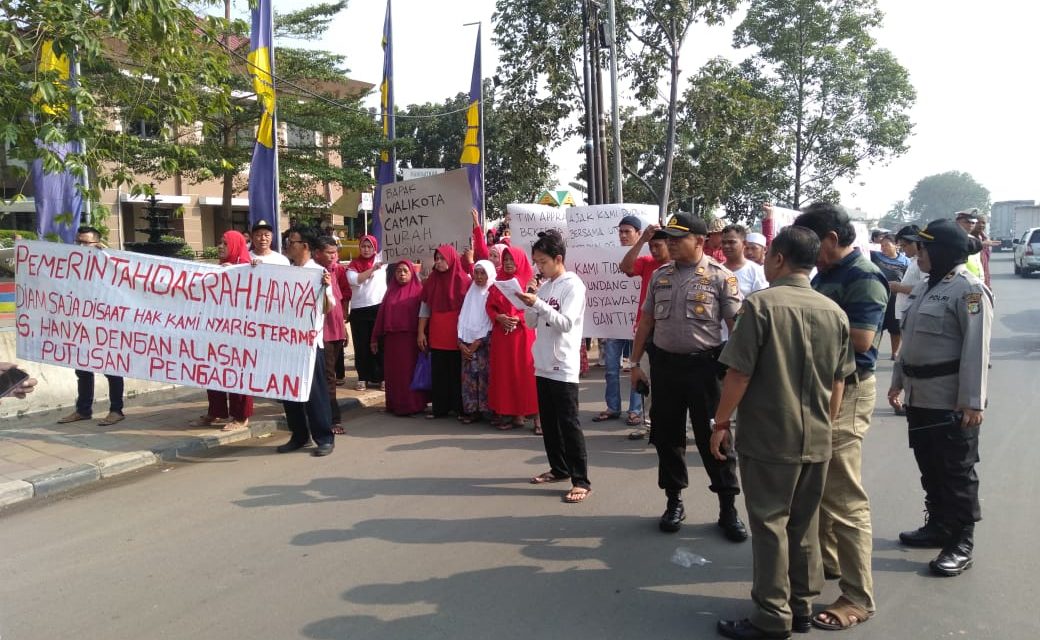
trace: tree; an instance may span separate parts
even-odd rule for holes
[[[911,192],[907,210],[916,216],[918,221],[927,222],[938,218],[951,217],[956,211],[977,208],[984,213],[990,210],[990,192],[966,172],[950,171],[925,177],[919,181]]]
[[[540,191],[551,186],[553,167],[544,152],[555,131],[546,124],[540,129],[531,125],[539,119],[530,112],[537,106],[525,107],[519,104],[500,104],[493,80],[484,80],[485,193],[489,218],[504,216],[507,203],[531,201]],[[460,167],[460,158],[466,125],[464,109],[469,103],[469,93],[461,93],[443,102],[409,106],[400,113],[408,118],[398,119],[397,159],[410,167],[437,167],[449,170]]]
[[[3,180],[20,188],[29,178],[16,159],[27,165],[39,157],[48,172],[68,171],[91,180],[83,195],[93,203],[91,223],[101,227],[107,213],[98,203],[102,189],[126,186],[138,193],[142,192],[125,160],[133,151],[131,137],[112,127],[121,107],[147,117],[144,96],[163,95],[162,112],[172,127],[191,127],[199,119],[197,87],[220,84],[220,64],[214,43],[196,32],[200,22],[195,13],[177,0],[58,0],[42,3],[0,0],[0,99],[0,140],[11,148],[2,155]],[[40,72],[39,55],[44,43],[50,41],[57,54],[71,56],[82,70],[75,85],[63,82],[56,72]],[[95,84],[93,70],[109,71],[131,61],[140,70],[135,80],[110,87]],[[85,140],[85,150],[62,157],[38,141],[55,145],[74,140]],[[80,116],[74,120],[70,110],[73,106]]]
[[[888,213],[879,220],[878,225],[881,228],[893,230],[897,230],[906,225],[915,222],[917,216],[908,210],[905,200],[900,200],[893,204]]]
[[[883,17],[874,0],[753,0],[745,19],[734,32],[734,44],[739,47],[755,47],[758,51],[743,65],[746,72],[757,74],[782,108],[781,127],[785,143],[779,149],[788,156],[788,205],[796,209],[810,199],[833,196],[833,183],[854,176],[863,164],[880,162],[906,152],[906,142],[912,127],[908,112],[916,97],[907,72],[889,51],[879,47],[870,32],[880,26]]]

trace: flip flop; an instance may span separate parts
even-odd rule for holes
[[[602,412],[596,416],[592,418],[592,421],[597,423],[616,419],[620,417],[620,413]]]
[[[553,474],[551,470],[529,479],[531,484],[548,484],[560,482],[568,480],[570,478],[564,477],[558,477]]]
[[[563,496],[563,502],[570,504],[576,504],[582,502],[591,494],[592,490],[588,488],[575,486]]]
[[[643,423],[643,419],[639,413],[629,412],[626,422],[626,426],[641,426]]]

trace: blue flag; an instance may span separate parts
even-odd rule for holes
[[[395,138],[392,37],[391,0],[387,0],[387,4],[382,44],[384,55],[383,77],[381,87],[381,118],[384,138],[390,144]],[[381,152],[377,166],[376,179],[377,183],[373,199],[372,223],[369,233],[377,239],[381,247],[383,243],[383,230],[381,220],[381,186],[395,182],[396,172],[394,158],[388,149]]]
[[[37,158],[32,162],[31,170],[37,219],[37,234],[40,239],[58,240],[70,244],[75,242],[77,230],[81,223],[83,204],[80,187],[84,179],[63,168],[53,172],[47,172],[42,158]],[[74,87],[77,81],[75,63],[64,55],[57,55],[53,50],[51,41],[45,41],[41,49],[40,72],[56,72],[59,80]],[[78,154],[82,152],[82,143],[75,141],[47,144],[37,140],[38,145],[54,153],[63,165],[69,153]],[[79,117],[74,107],[62,104],[48,104],[40,99],[40,110],[51,116],[61,116],[67,111],[71,122],[78,122]]]
[[[484,204],[483,181],[484,166],[483,149],[483,120],[481,52],[481,28],[478,26],[478,32],[472,76],[469,107],[466,113],[467,126],[463,148],[460,160],[461,165],[466,167],[471,188],[473,206],[484,220]]]
[[[257,99],[262,111],[250,167],[248,191],[249,195],[249,221],[250,227],[262,220],[271,225],[273,232],[273,246],[276,250],[280,241],[278,207],[278,167],[277,144],[276,103],[274,80],[273,12],[271,0],[259,0],[257,7],[252,10],[251,49],[248,57],[250,73]]]

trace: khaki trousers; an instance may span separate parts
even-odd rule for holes
[[[813,601],[820,593],[823,581],[822,568],[818,539],[818,509],[823,492],[827,471],[828,462],[799,464],[769,463],[739,456],[739,465],[751,537],[753,556],[753,582],[751,595],[756,608],[750,619],[754,626],[768,632],[791,632],[793,615],[807,616],[811,614]]]
[[[875,611],[871,568],[872,550],[872,532],[869,499],[862,485],[861,474],[862,441],[869,428],[876,397],[876,379],[872,377],[853,384],[847,384],[838,417],[833,426],[833,450],[820,509],[819,525],[820,533],[819,537],[824,568],[829,573],[841,575],[839,586],[845,597],[869,612]]]

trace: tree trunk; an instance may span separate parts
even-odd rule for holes
[[[671,23],[672,38],[670,40],[670,90],[668,120],[667,136],[665,154],[665,164],[663,174],[663,182],[660,197],[659,211],[660,221],[663,227],[668,213],[668,207],[670,200],[671,178],[674,157],[677,114],[677,109],[679,74],[679,52],[680,46],[674,18]]]

